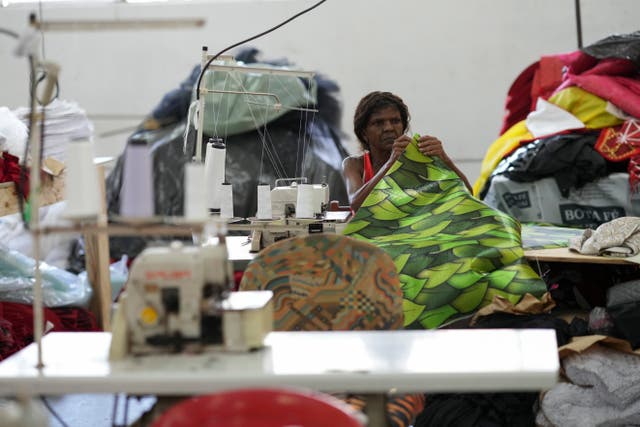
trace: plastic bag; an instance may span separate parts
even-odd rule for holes
[[[0,245],[0,301],[15,302],[27,304],[33,304],[33,287],[35,283],[35,260],[17,251],[9,249],[5,245]],[[41,261],[40,266],[43,294],[43,304],[47,307],[73,306],[87,308],[93,289],[73,273],[51,266]]]
[[[112,296],[111,301],[114,302],[118,297],[128,278],[128,256],[124,254],[120,260],[111,264],[109,268],[110,273],[111,295]],[[78,274],[78,277],[88,286],[92,288],[87,276],[86,270]]]

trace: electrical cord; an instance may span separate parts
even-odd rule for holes
[[[200,72],[196,88],[196,99],[199,100],[200,96],[200,90],[201,82],[206,71],[210,64],[222,54],[234,48],[268,34],[285,25],[297,18],[307,13],[316,8],[327,0],[321,0],[310,7],[296,14],[277,25],[263,32],[241,41],[234,44],[222,50],[209,59]]]
[[[53,408],[43,395],[40,398],[42,402],[47,409],[58,422],[64,427],[68,427],[68,426],[60,416]]]

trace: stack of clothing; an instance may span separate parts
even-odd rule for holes
[[[569,382],[562,382],[544,394],[536,419],[537,424],[544,427],[571,426],[640,425],[640,355],[627,353],[599,345],[595,345],[583,352],[571,355],[564,359],[563,364],[564,370]]]
[[[44,108],[45,122],[45,128],[43,140],[42,154],[43,158],[51,157],[62,162],[65,162],[68,143],[73,140],[80,139],[92,139],[94,131],[93,124],[88,118],[85,112],[77,103],[70,101],[55,99]],[[29,121],[30,109],[25,107],[15,109],[14,114],[28,127]]]
[[[510,88],[501,135],[489,148],[483,162],[480,176],[474,186],[474,193],[489,204],[521,220],[584,227],[595,227],[616,217],[640,214],[640,197],[637,192],[640,179],[640,31],[621,36],[611,36],[578,51],[562,54],[544,56],[521,73]]]

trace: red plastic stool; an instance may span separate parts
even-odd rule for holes
[[[214,393],[187,399],[171,407],[152,423],[152,427],[254,427],[327,427],[363,427],[355,412],[337,399],[325,394],[294,389],[240,389]]]

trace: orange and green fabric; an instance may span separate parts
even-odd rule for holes
[[[387,253],[374,245],[342,235],[330,234],[313,234],[308,236],[291,238],[274,243],[263,250],[248,265],[240,284],[240,290],[270,290],[274,292],[274,329],[284,331],[307,330],[378,330],[401,329],[403,325],[402,294],[394,262]],[[424,394],[409,394],[390,397],[386,403],[389,427],[409,427],[424,407]],[[357,395],[346,395],[341,398],[357,410],[365,410],[367,400]]]
[[[516,304],[527,293],[538,297],[546,293],[546,285],[525,260],[520,238],[520,223],[510,216],[492,208],[470,195],[460,178],[438,158],[425,157],[413,142],[370,194],[344,230],[344,234],[370,243],[381,248],[393,258],[397,268],[403,294],[404,326],[408,328],[436,328],[448,322],[467,315],[488,304],[498,295]]]
[[[311,330],[384,330],[401,328],[403,323],[402,296],[395,266],[388,254],[371,244],[337,234],[314,234],[281,240],[265,248],[249,263],[239,286],[240,290],[271,290],[274,294],[274,329],[282,331]]]

